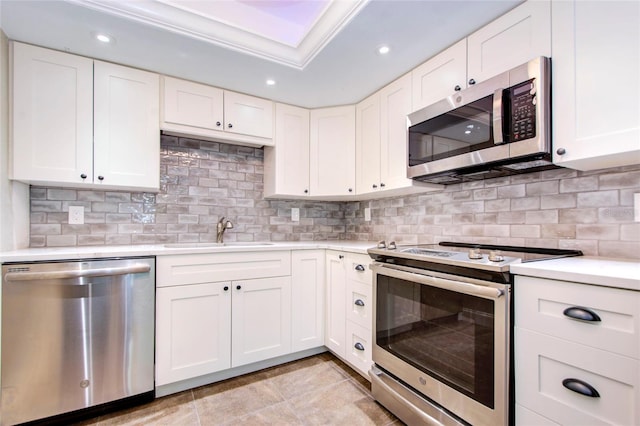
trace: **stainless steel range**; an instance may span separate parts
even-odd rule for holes
[[[444,242],[437,245],[413,246],[399,246],[382,243],[367,251],[374,260],[374,324],[373,367],[370,373],[374,398],[408,424],[449,425],[510,425],[512,379],[512,276],[509,271],[510,264],[553,258],[582,255],[581,251]]]

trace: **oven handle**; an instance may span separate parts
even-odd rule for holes
[[[415,282],[423,285],[427,285],[439,288],[469,295],[493,299],[497,299],[504,295],[504,290],[492,287],[484,286],[458,281],[453,281],[436,277],[388,268],[374,263],[371,268],[375,273]]]

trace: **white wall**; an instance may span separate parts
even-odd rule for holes
[[[9,69],[9,52],[7,36],[0,30],[0,201],[0,252],[20,248],[27,248],[29,244],[29,185],[8,180],[9,136],[9,83],[8,79]]]

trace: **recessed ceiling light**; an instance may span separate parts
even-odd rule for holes
[[[106,43],[110,43],[112,39],[110,36],[102,33],[97,33],[95,36],[96,39],[101,42]]]
[[[267,79],[266,82],[267,85],[270,86],[274,86],[276,83],[276,81],[272,79]]]
[[[380,45],[377,50],[380,55],[385,55],[389,53],[390,49],[390,47],[386,45]]]

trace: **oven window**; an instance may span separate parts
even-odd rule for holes
[[[464,106],[421,123],[409,127],[409,166],[412,166],[473,151],[494,146],[492,125],[493,109],[493,94]]]
[[[494,408],[494,301],[419,284],[378,274],[376,300],[376,341],[377,345],[423,372],[490,408]]]

